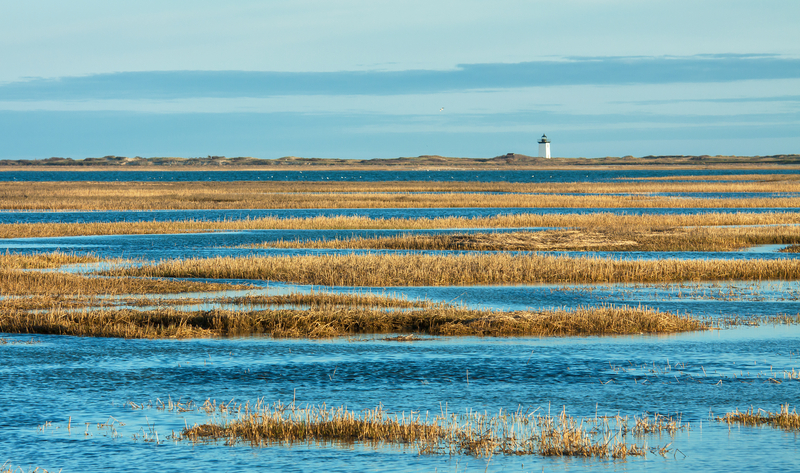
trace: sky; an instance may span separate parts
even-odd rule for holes
[[[583,157],[669,155],[767,155],[800,153],[800,1],[700,0],[417,1],[349,0],[172,1],[0,0],[0,159],[84,158],[106,156],[249,156],[272,159],[287,156],[358,159],[427,155],[484,158],[510,153],[537,155],[537,140],[546,132],[554,157]]]

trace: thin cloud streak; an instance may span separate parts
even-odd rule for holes
[[[748,56],[728,55],[705,55],[686,57],[607,57],[528,62],[512,64],[465,64],[448,71],[422,70],[394,71],[290,72],[220,71],[171,71],[125,72],[53,79],[37,79],[0,85],[0,101],[44,100],[153,99],[263,97],[295,95],[393,95],[437,93],[481,89],[498,89],[543,86],[701,83],[800,78],[800,59],[763,55]]]

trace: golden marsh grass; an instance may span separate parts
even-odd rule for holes
[[[587,214],[522,214],[475,218],[454,217],[438,218],[372,218],[357,216],[342,216],[299,218],[267,218],[209,222],[193,220],[175,222],[119,222],[0,224],[0,238],[21,238],[96,235],[192,233],[222,230],[304,229],[404,229],[483,228],[566,227],[575,227],[591,229],[614,229],[629,228],[636,231],[658,231],[688,226],[754,225],[781,225],[800,224],[800,214],[793,212],[739,213],[725,213],[717,212],[693,215],[618,215],[604,212]]]
[[[321,306],[340,306],[386,308],[414,308],[429,307],[433,305],[430,301],[413,301],[401,298],[381,296],[368,294],[353,294],[345,293],[341,294],[322,292],[312,292],[310,293],[293,293],[282,295],[250,295],[235,297],[229,297],[209,300],[209,302],[216,302],[226,304],[251,305],[298,305]]]
[[[94,298],[90,301],[76,297],[76,307],[157,307],[203,305],[217,304],[222,305],[233,305],[245,308],[256,306],[290,306],[333,307],[337,306],[352,307],[395,308],[415,308],[428,307],[435,305],[429,301],[408,299],[367,294],[341,294],[311,291],[311,293],[293,293],[278,295],[268,295],[250,294],[242,296],[226,297],[192,297],[166,298],[149,295],[145,297],[126,296],[109,298]],[[48,308],[47,302],[54,303],[54,298],[44,297],[42,301],[37,302],[37,298],[29,298],[19,297],[8,301],[18,301],[17,308]]]
[[[98,262],[99,258],[89,255],[78,255],[60,252],[50,252],[52,253],[34,254],[27,255],[21,254],[0,254],[0,268],[5,269],[35,269],[56,268],[65,265],[70,264],[91,263]]]
[[[708,323],[695,318],[643,308],[605,306],[583,308],[575,310],[497,312],[485,310],[472,310],[444,305],[410,310],[385,310],[361,307],[319,306],[304,310],[286,309],[247,311],[212,310],[191,312],[162,308],[144,311],[130,310],[82,310],[72,311],[60,309],[32,312],[18,310],[0,312],[0,332],[52,334],[80,336],[133,338],[199,338],[261,335],[284,338],[323,338],[366,334],[411,333],[448,336],[543,336],[606,335],[652,333],[671,333],[709,329]]]
[[[686,260],[676,259],[628,261],[614,258],[557,256],[533,253],[521,255],[499,253],[489,254],[427,255],[401,253],[397,254],[368,254],[256,257],[226,257],[168,260],[136,268],[119,268],[101,272],[110,276],[127,276],[264,280],[332,286],[451,286],[492,284],[561,283],[671,282],[692,281],[763,280],[800,280],[800,260]]]
[[[736,411],[727,413],[726,415],[717,419],[721,422],[729,424],[738,424],[748,426],[769,426],[782,429],[788,431],[800,431],[800,416],[794,408],[790,413],[788,405],[780,405],[780,412],[772,412],[761,409],[755,411],[752,407],[744,412]]]
[[[798,207],[800,198],[735,198],[727,199],[683,198],[648,195],[654,192],[797,192],[797,181],[788,178],[782,181],[726,183],[722,182],[682,183],[661,182],[563,183],[524,184],[512,183],[476,183],[388,182],[377,183],[261,182],[7,182],[0,184],[0,208],[11,210],[121,210],[271,208],[367,208],[460,207],[565,207],[569,208],[636,207],[718,208],[737,207]],[[516,192],[512,195],[485,194],[480,192]],[[599,195],[568,195],[571,193],[587,193]],[[631,195],[608,195],[624,192]]]
[[[382,406],[357,412],[343,407],[329,407],[325,405],[266,404],[260,400],[253,404],[216,404],[206,400],[205,409],[212,415],[218,408],[220,419],[211,422],[184,428],[180,438],[195,442],[222,441],[228,445],[244,442],[256,446],[306,444],[355,445],[379,446],[390,444],[416,447],[420,454],[462,454],[488,458],[495,454],[587,457],[623,459],[629,456],[644,456],[648,451],[647,445],[626,444],[626,434],[629,430],[627,417],[615,416],[581,419],[569,416],[564,408],[558,415],[501,411],[496,415],[475,413],[453,414],[443,411],[437,414],[405,413],[388,413]],[[653,453],[664,454],[669,450],[665,447],[649,449]]]
[[[37,295],[11,296],[4,296],[0,301],[0,311],[34,310],[71,309],[82,308],[101,305],[102,301],[98,300],[92,296],[78,296],[58,294],[41,294]]]
[[[17,295],[46,295],[62,297],[71,295],[126,294],[135,294],[201,292],[249,288],[249,286],[241,286],[185,281],[154,280],[122,277],[108,278],[87,277],[82,275],[54,272],[25,271],[14,269],[4,269],[0,270],[0,296]]]
[[[426,250],[527,251],[726,251],[764,244],[787,244],[800,242],[800,226],[730,227],[677,227],[654,230],[626,227],[599,228],[595,230],[551,230],[547,231],[449,234],[432,235],[426,234],[410,234],[390,237],[323,240],[301,240],[269,242],[249,247],[299,248]]]

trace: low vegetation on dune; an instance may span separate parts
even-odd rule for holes
[[[552,169],[568,169],[584,171],[595,169],[659,169],[666,166],[672,169],[679,167],[685,169],[789,169],[800,164],[800,155],[746,156],[699,156],[683,155],[665,156],[581,158],[544,158],[515,153],[508,153],[497,157],[481,158],[451,157],[436,155],[424,155],[412,157],[353,159],[329,158],[307,158],[295,156],[287,156],[275,159],[268,159],[243,156],[236,157],[214,156],[185,158],[181,157],[130,157],[110,155],[102,157],[78,159],[55,157],[39,160],[0,160],[0,170],[70,170],[112,170],[119,171],[156,170],[175,171],[198,170],[208,171],[221,170],[247,170],[276,171],[299,170],[401,170],[473,169],[495,170],[534,169],[546,171]]]
[[[619,307],[589,307],[576,310],[498,312],[485,310],[472,310],[444,305],[405,310],[350,306],[322,305],[304,309],[178,311],[167,307],[143,311],[128,309],[85,310],[5,311],[0,315],[0,332],[131,338],[193,338],[260,335],[289,338],[321,338],[367,334],[412,334],[470,336],[549,336],[671,333],[706,329],[710,326],[700,319],[643,308]]]
[[[332,286],[452,286],[490,284],[561,283],[669,282],[731,280],[800,279],[800,261],[792,259],[778,260],[685,260],[677,259],[628,261],[614,258],[553,256],[534,253],[519,255],[501,253],[485,254],[431,255],[400,253],[396,254],[367,254],[259,257],[225,257],[170,260],[140,267],[124,267],[102,271],[107,276],[129,276],[266,280]]]

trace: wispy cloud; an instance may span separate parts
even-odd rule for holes
[[[569,85],[600,85],[701,83],[751,80],[800,78],[800,59],[763,55],[718,54],[686,57],[624,57],[568,58],[558,61],[541,61],[510,64],[464,64],[453,70],[302,72],[207,71],[169,71],[125,72],[53,79],[36,79],[0,85],[0,101],[57,100],[154,99],[265,97],[303,95],[396,95],[450,92],[464,90]]]
[[[780,96],[752,97],[711,98],[693,99],[648,100],[634,101],[614,101],[609,103],[620,104],[632,104],[645,106],[658,105],[681,103],[712,103],[725,104],[748,103],[775,102],[785,103],[788,102],[800,102],[800,95],[782,95]]]

